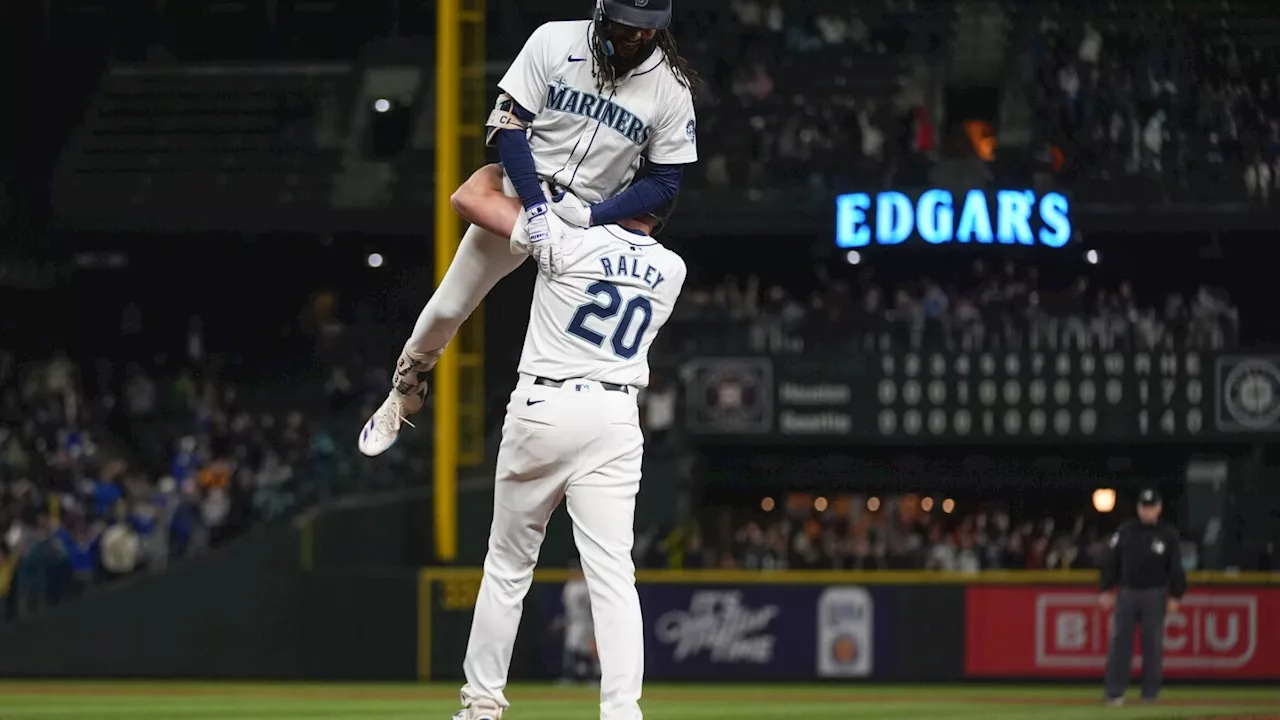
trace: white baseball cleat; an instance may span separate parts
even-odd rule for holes
[[[370,457],[378,456],[390,448],[396,441],[402,423],[407,422],[405,403],[407,398],[397,390],[392,390],[385,401],[373,414],[363,428],[359,437],[358,446],[361,453]]]
[[[421,410],[428,392],[427,375],[436,364],[443,351],[436,351],[424,354],[416,354],[404,349],[398,359],[392,382],[393,388],[384,402],[362,428],[358,443],[359,450],[366,456],[372,457],[382,454],[396,442],[402,422],[414,426],[405,418]]]

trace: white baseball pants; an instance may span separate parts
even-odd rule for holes
[[[607,391],[597,382],[569,379],[559,388],[536,385],[532,377],[522,376],[509,401],[497,463],[493,523],[464,666],[467,683],[461,691],[464,706],[479,698],[490,698],[504,708],[510,706],[504,694],[516,635],[549,517],[562,500],[566,500],[589,592],[601,672],[601,720],[639,720],[644,661],[643,626],[632,557],[635,502],[640,483],[643,447],[635,392]]]
[[[476,226],[470,226],[465,233],[446,273],[421,313],[406,344],[407,348],[419,354],[425,354],[443,349],[454,337],[460,328],[498,282],[519,267],[528,257],[511,254],[508,240],[487,232]]]

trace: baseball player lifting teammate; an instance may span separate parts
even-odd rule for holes
[[[533,33],[499,84],[501,93],[487,123],[489,145],[496,146],[510,186],[503,188],[519,198],[532,242],[542,242],[550,238],[549,212],[580,228],[603,226],[670,206],[678,193],[683,166],[697,161],[696,124],[691,91],[699,79],[679,55],[668,27],[672,13],[671,0],[597,0],[592,20],[546,23]],[[360,432],[359,447],[367,456],[379,455],[394,443],[404,419],[421,409],[428,388],[426,377],[457,330],[497,282],[525,260],[508,252],[507,241],[473,225],[466,233],[443,280],[424,309],[396,364],[392,392]],[[636,181],[637,172],[646,162],[645,175]]]
[[[687,273],[683,260],[650,237],[661,218],[648,215],[583,230],[552,220],[550,237],[534,243],[519,201],[504,194],[502,173],[496,165],[481,170],[454,195],[454,207],[466,219],[495,234],[509,233],[511,252],[535,257],[539,269],[517,382],[508,404],[496,466],[494,517],[464,665],[463,708],[454,720],[498,720],[508,705],[504,691],[523,605],[551,513],[565,499],[589,594],[601,675],[601,720],[639,720],[644,657],[644,632],[632,561],[634,509],[641,478],[643,437],[638,420],[637,393],[648,381],[647,351],[674,308]]]

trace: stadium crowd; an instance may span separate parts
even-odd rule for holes
[[[1031,46],[1034,74],[1032,98],[1036,115],[1043,119],[1045,140],[1062,154],[1055,159],[1069,175],[1089,182],[1095,189],[1110,188],[1143,176],[1158,182],[1166,198],[1193,192],[1199,197],[1267,202],[1280,181],[1280,101],[1274,43],[1251,43],[1240,32],[1248,17],[1229,18],[1230,3],[1223,3],[1220,15],[1198,8],[1133,3],[1088,18],[1061,12],[1046,12],[1038,23]]]
[[[3,373],[0,484],[0,524],[5,530],[1,552],[9,569],[9,611],[20,618],[83,592],[90,586],[144,570],[159,571],[168,564],[243,531],[256,517],[269,516],[286,500],[287,487],[306,441],[296,416],[278,426],[274,419],[234,412],[234,396],[219,393],[216,384],[198,382],[188,370],[160,381],[133,364],[120,373],[108,362],[78,364],[61,352],[44,362],[16,365],[9,355]],[[161,472],[154,471],[157,462],[168,463]],[[153,451],[163,452],[163,458],[147,457]]]
[[[385,394],[386,377],[345,350],[348,328],[321,303],[304,316],[297,329],[311,333],[318,354],[326,360],[304,391],[313,402],[280,396],[269,377],[255,377],[206,352],[198,321],[190,325],[185,356],[74,359],[59,351],[38,362],[20,361],[12,352],[0,352],[0,619],[26,616],[85,592],[90,587],[141,572],[153,572],[339,492],[380,489],[422,474],[406,471],[417,456],[412,440],[375,467],[358,466],[352,448],[334,438],[348,436]],[[137,307],[125,306],[121,337],[139,333]]]
[[[1000,503],[976,503],[968,509],[951,498],[911,495],[818,497],[797,495],[781,499],[765,498],[760,509],[710,508],[700,515],[699,521],[679,529],[646,549],[648,562],[655,566],[767,570],[805,569],[846,570],[911,569],[970,572],[1025,569],[1044,570],[1096,568],[1106,554],[1108,536],[1115,526],[1110,518],[1095,513],[1060,519],[1011,512]],[[1181,549],[1183,566],[1190,571],[1199,567],[1196,544],[1185,541]],[[1266,568],[1273,567],[1271,557],[1259,561]]]
[[[924,3],[884,1],[861,4],[818,3],[805,9],[759,0],[736,0],[715,9],[699,7],[673,23],[682,50],[707,81],[699,92],[701,169],[693,179],[715,188],[743,187],[751,197],[776,189],[819,189],[851,183],[882,185],[905,179],[914,168],[921,179],[938,145],[935,115],[926,107],[927,53],[940,45],[944,10]]]
[[[1104,198],[1151,187],[1158,197],[1267,201],[1280,187],[1280,95],[1273,38],[1242,32],[1249,16],[1232,17],[1232,2],[1215,9],[1142,1],[1078,8],[1048,1],[995,7],[1008,29],[992,42],[1003,45],[997,69],[981,83],[998,89],[984,107],[961,107],[944,100],[941,66],[956,62],[964,11],[952,3],[876,0],[851,3],[816,0],[801,7],[771,0],[679,5],[672,26],[682,52],[705,80],[698,93],[700,164],[687,183],[691,196],[705,189],[742,189],[750,201],[772,194],[819,198],[833,188],[909,186],[953,176],[939,170],[939,161],[952,161],[980,184],[996,176],[974,157],[990,158],[991,140],[1017,134],[1001,120],[1003,104],[1025,80],[1029,149],[1011,141],[995,152],[998,167],[1006,154],[1021,180],[1037,174]],[[235,51],[247,58],[352,57],[392,25],[403,36],[430,36],[434,12],[427,6],[369,3],[366,15],[321,7],[308,12],[304,23],[291,13],[266,12],[261,3],[186,6],[156,1],[136,3],[111,15],[114,57],[157,62],[195,61]],[[513,59],[532,24],[569,17],[572,5],[496,0],[490,3],[490,56],[499,63]],[[245,42],[234,51],[206,40],[208,27],[235,29]],[[279,118],[283,135],[296,133],[297,117],[288,111]],[[51,27],[70,24],[54,10]],[[1027,63],[1025,75],[1011,70]]]
[[[961,349],[1014,347],[1053,348],[1071,345],[1153,347],[1167,339],[1197,347],[1222,347],[1234,344],[1239,333],[1239,317],[1225,290],[1203,285],[1190,292],[1143,298],[1127,280],[1104,287],[1082,274],[1053,286],[1035,267],[1009,263],[1000,268],[979,259],[965,269],[931,277],[891,277],[871,268],[856,270],[851,277],[835,276],[820,266],[810,287],[800,289],[762,281],[756,273],[743,278],[731,276],[692,287],[676,310],[666,349],[680,352],[805,352],[823,348],[858,347],[868,350],[890,343]]]

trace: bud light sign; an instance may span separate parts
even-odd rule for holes
[[[946,190],[930,189],[914,197],[893,190],[875,194],[849,193],[836,197],[836,246],[848,249],[873,245],[894,246],[917,240],[932,245],[959,243],[1035,246],[1058,248],[1065,246],[1073,234],[1068,199],[1061,194],[1051,192],[1039,196],[1032,190],[1003,190],[992,192],[974,189],[961,196]]]

